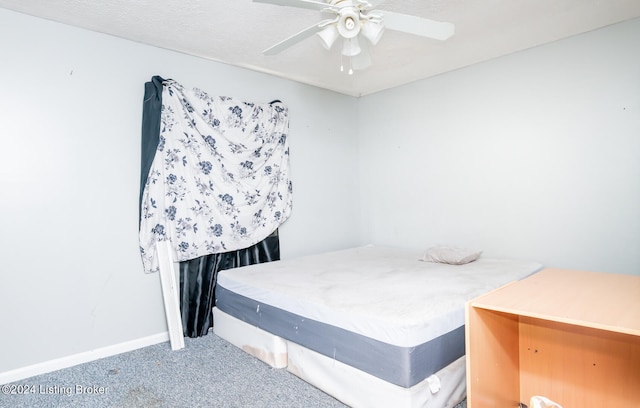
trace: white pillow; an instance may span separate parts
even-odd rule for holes
[[[442,263],[457,265],[463,265],[477,260],[481,255],[483,251],[470,250],[470,249],[448,246],[434,246],[426,250],[423,257],[422,261]]]

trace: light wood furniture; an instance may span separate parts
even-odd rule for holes
[[[468,302],[466,308],[467,401],[469,408],[518,407],[521,402],[528,405],[532,395],[542,395],[560,404],[565,408],[614,407],[640,407],[640,276],[553,269],[545,269],[530,277],[504,286]]]

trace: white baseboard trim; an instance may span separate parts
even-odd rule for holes
[[[169,332],[164,332],[157,334],[117,344],[52,360],[0,373],[0,384],[5,384],[18,381],[35,376],[51,372],[81,364],[145,347],[169,341]]]

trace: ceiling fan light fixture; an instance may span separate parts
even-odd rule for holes
[[[374,45],[378,43],[382,36],[384,32],[384,25],[380,23],[376,23],[369,21],[365,21],[362,27],[362,35]]]
[[[331,24],[323,30],[317,33],[320,38],[323,45],[327,50],[331,49],[336,40],[339,38],[339,33],[335,25]]]
[[[361,52],[361,50],[357,37],[352,37],[354,38],[346,38],[343,40],[343,44],[342,55],[344,56],[351,57],[357,55]]]
[[[363,70],[371,66],[372,62],[370,54],[364,42],[360,53],[352,58],[351,59],[351,65],[354,70]]]
[[[337,29],[340,35],[345,38],[353,38],[357,36],[360,31],[361,27],[360,19],[359,14],[356,10],[351,8],[352,9],[343,9],[340,13],[339,19],[337,23]]]

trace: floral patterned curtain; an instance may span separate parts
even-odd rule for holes
[[[170,240],[174,252],[174,259],[181,261],[191,260],[205,255],[225,253],[250,247],[268,237],[289,217],[292,206],[292,190],[289,174],[288,109],[278,101],[266,104],[259,104],[241,101],[228,97],[213,97],[198,89],[187,90],[175,81],[154,77],[150,87],[162,85],[161,108],[157,146],[151,163],[143,161],[143,188],[141,186],[139,242],[145,272],[149,273],[158,271],[156,241]],[[145,94],[145,104],[155,102]],[[143,115],[143,127],[145,120],[153,122],[152,118]]]

